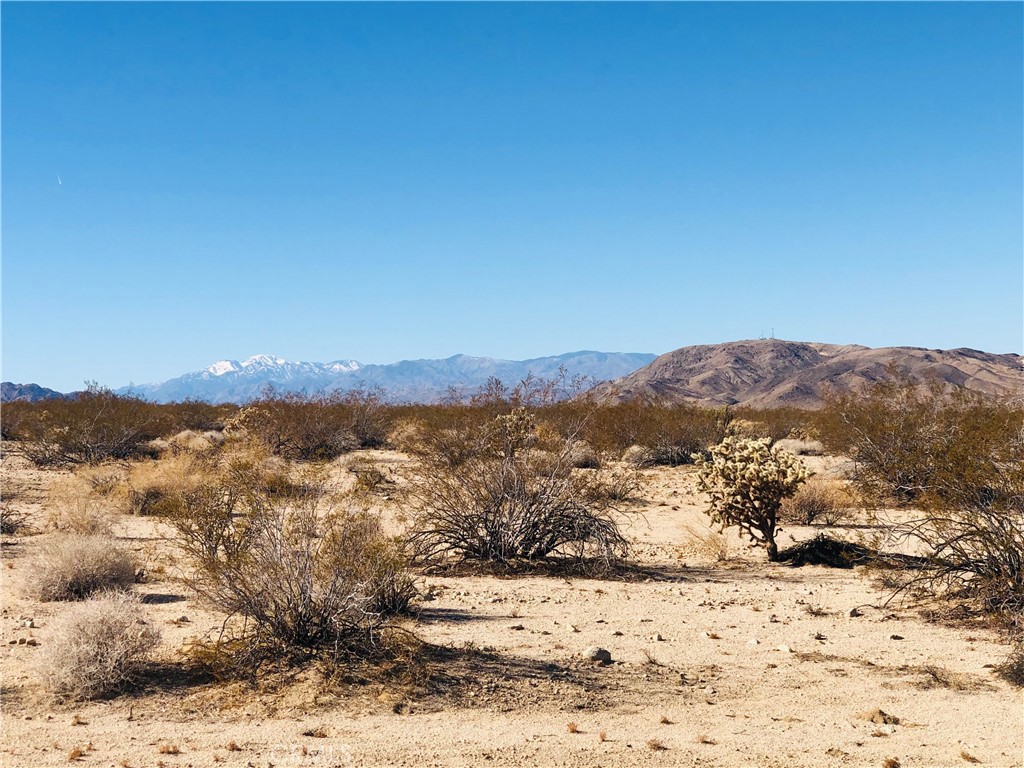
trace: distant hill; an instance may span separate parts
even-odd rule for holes
[[[242,403],[259,396],[268,384],[280,392],[301,392],[346,391],[361,387],[381,387],[391,402],[435,402],[444,396],[451,386],[470,394],[492,376],[511,386],[530,375],[552,379],[563,366],[570,376],[585,376],[596,382],[619,378],[651,362],[656,356],[648,353],[610,353],[583,351],[555,356],[516,361],[461,355],[439,360],[408,360],[386,365],[364,365],[352,360],[339,360],[327,363],[292,362],[269,355],[256,355],[243,361],[222,360],[200,371],[193,372],[156,384],[134,385],[116,390],[124,395],[130,393],[158,402],[180,401],[188,398],[205,400],[215,403]]]
[[[762,408],[789,406],[814,409],[822,404],[822,394],[830,388],[845,392],[888,377],[890,364],[919,380],[933,377],[952,385],[987,394],[1024,397],[1024,360],[1017,354],[993,354],[965,348],[944,350],[909,347],[870,348],[857,345],[836,345],[768,339],[684,347],[657,357],[652,363],[620,379],[597,386],[594,391],[604,401],[622,401],[643,397],[666,403],[693,402],[708,405],[743,405]]]
[[[27,401],[33,401],[64,398],[63,394],[54,390],[43,387],[33,383],[27,384],[17,384],[10,382],[1,382],[0,387],[0,402]]]

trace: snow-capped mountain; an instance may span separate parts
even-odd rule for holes
[[[337,360],[330,362],[291,362],[279,357],[261,354],[242,360],[220,360],[203,369],[159,383],[124,387],[118,392],[135,394],[157,402],[170,402],[188,399],[200,399],[215,403],[226,402],[241,403],[259,396],[268,384],[280,392],[301,392],[310,393],[351,390],[362,387],[380,387],[392,402],[430,402],[438,400],[453,386],[469,394],[492,376],[512,385],[531,374],[543,378],[555,377],[562,366],[570,376],[583,375],[596,382],[620,378],[650,363],[656,356],[644,353],[608,353],[582,351],[562,355],[517,361],[459,355],[441,360],[410,360],[384,365],[363,365],[353,360]]]

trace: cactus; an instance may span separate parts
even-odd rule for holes
[[[710,457],[694,453],[694,459],[698,467],[698,488],[710,496],[708,513],[721,528],[736,527],[755,544],[765,546],[770,560],[778,560],[778,547],[775,540],[777,518],[783,499],[792,495],[809,475],[803,463],[793,455],[773,448],[770,438],[755,439],[734,435],[727,437],[718,445],[709,450]]]

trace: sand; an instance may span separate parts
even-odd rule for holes
[[[68,765],[72,749],[83,753],[75,763],[108,766],[691,766],[879,766],[892,757],[902,766],[965,766],[971,757],[988,766],[1024,766],[1024,695],[993,674],[1009,648],[993,628],[926,620],[919,607],[891,602],[865,571],[769,564],[762,553],[730,537],[726,561],[696,536],[710,531],[689,468],[648,470],[649,485],[628,530],[637,564],[648,572],[629,579],[422,575],[420,589],[433,595],[406,627],[431,644],[479,650],[479,674],[467,675],[464,661],[457,665],[462,681],[446,693],[418,696],[376,685],[326,688],[312,670],[259,685],[194,681],[173,675],[111,700],[72,705],[52,703],[40,687],[33,666],[53,620],[67,605],[32,603],[20,591],[26,563],[42,536],[4,537],[1,634],[3,733],[0,762],[4,766]],[[199,605],[179,579],[184,574],[158,523],[148,518],[119,518],[114,529],[147,565],[147,581],[139,585],[148,617],[164,632],[157,662],[172,671],[186,642],[219,629],[223,618]],[[45,490],[61,473],[37,471],[15,455],[3,457],[3,486],[41,527],[46,514]],[[610,651],[614,662],[603,667],[583,660],[582,651],[595,644]],[[810,538],[817,529],[795,528],[782,535],[782,543]],[[401,455],[365,453],[359,459],[402,464]],[[819,470],[836,461],[816,458]],[[39,645],[9,643],[24,637]]]

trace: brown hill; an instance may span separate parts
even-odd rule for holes
[[[657,357],[651,364],[623,378],[599,385],[594,391],[602,400],[621,401],[641,397],[664,403],[693,402],[709,405],[743,405],[765,408],[787,406],[810,408],[821,406],[823,393],[831,388],[846,391],[889,377],[891,365],[920,381],[935,378],[952,385],[987,394],[1003,396],[1024,396],[1024,360],[1017,354],[992,354],[969,349],[935,350],[912,347],[869,348],[857,345],[837,345],[769,339],[684,347]]]

